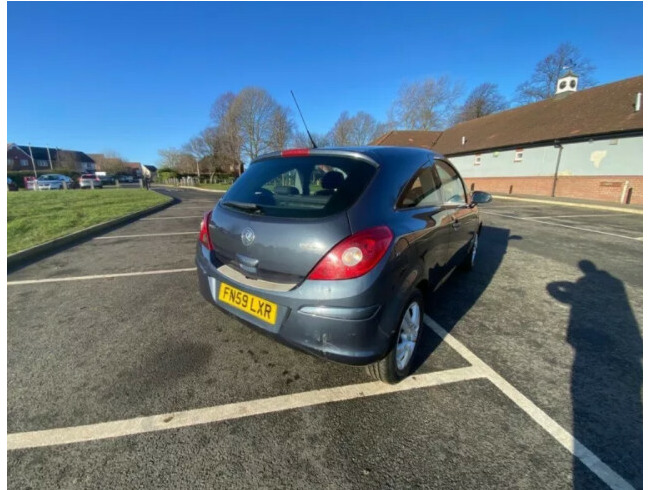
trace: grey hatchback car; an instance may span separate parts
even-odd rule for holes
[[[473,268],[482,224],[476,204],[490,202],[491,195],[479,191],[469,195],[458,172],[443,156],[424,149],[383,147],[358,147],[352,148],[298,149],[268,154],[253,162],[202,221],[196,256],[200,292],[208,301],[285,344],[327,359],[353,365],[368,365],[368,373],[383,381],[395,384],[409,374],[422,329],[423,296],[428,288],[437,288],[456,267]]]

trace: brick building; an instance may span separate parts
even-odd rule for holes
[[[17,145],[12,143],[7,145],[7,171],[18,171],[23,170],[30,171],[35,169],[39,171],[55,170],[60,169],[74,170],[82,173],[95,171],[95,162],[86,154],[80,151],[22,145]]]
[[[641,205],[643,199],[642,156],[643,120],[642,98],[643,76],[636,77],[580,91],[577,90],[578,77],[569,72],[558,81],[556,94],[553,98],[461,123],[441,132],[417,131],[390,131],[370,144],[374,145],[426,147],[446,155],[460,171],[469,187],[504,194],[534,195],[579,198]]]

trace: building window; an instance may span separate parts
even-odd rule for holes
[[[37,163],[38,166],[42,167],[46,167],[48,166],[48,162],[44,160],[38,160]]]
[[[20,161],[20,165],[23,166],[28,166],[28,160],[26,159],[21,159]]]
[[[522,162],[523,160],[523,149],[516,149],[515,152],[514,162]]]
[[[475,157],[474,162],[474,166],[480,166],[481,164],[481,154],[476,154]]]

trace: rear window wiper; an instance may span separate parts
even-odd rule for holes
[[[258,204],[252,203],[243,202],[235,201],[221,201],[222,205],[230,207],[248,212],[255,213],[262,213],[263,209]]]

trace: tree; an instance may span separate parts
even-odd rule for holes
[[[464,104],[459,110],[455,119],[456,124],[462,122],[481,117],[504,110],[508,107],[507,101],[498,91],[497,85],[492,83],[483,83],[474,89],[467,98]]]
[[[295,148],[312,148],[312,144],[306,132],[304,131],[295,131],[292,139],[291,146]],[[317,146],[317,147],[321,148],[329,146],[333,146],[335,144],[331,141],[331,137],[330,133],[322,134],[311,132],[312,137]]]
[[[166,167],[174,169],[180,174],[192,174],[196,172],[196,159],[191,154],[175,148],[158,150],[160,157],[160,167]]]
[[[227,133],[217,126],[211,126],[202,131],[200,137],[209,148],[209,153],[202,158],[200,162],[201,168],[210,173],[210,179],[211,181],[218,172],[229,173],[239,173],[241,162],[238,154],[230,145]]]
[[[271,126],[268,143],[269,150],[274,151],[280,151],[287,148],[293,136],[294,128],[294,124],[290,117],[290,113],[289,109],[278,105],[273,112],[271,116]]]
[[[187,143],[182,147],[183,152],[192,155],[195,161],[196,165],[197,178],[198,176],[200,179],[201,171],[199,163],[211,154],[211,148],[202,135],[194,137]]]
[[[584,58],[576,46],[566,42],[559,45],[555,51],[538,62],[532,75],[529,79],[518,86],[517,90],[519,103],[530,103],[550,98],[555,94],[557,80],[568,70],[573,71],[579,78],[579,83],[582,88],[587,88],[595,85],[595,81],[591,76],[595,69],[589,60]]]
[[[333,144],[337,146],[357,146],[366,145],[383,133],[386,129],[385,125],[380,123],[371,115],[362,111],[351,117],[346,110],[341,114],[329,134]]]
[[[399,89],[398,98],[394,102],[389,113],[389,118],[395,125],[404,129],[415,130],[431,130],[442,129],[450,123],[453,117],[454,108],[462,89],[460,84],[452,81],[446,76],[435,78],[429,78],[422,81],[404,85]]]
[[[233,92],[228,92],[218,97],[212,106],[210,115],[216,126],[207,129],[205,134],[215,156],[219,161],[223,168],[234,169],[235,167],[237,175],[240,175],[242,144],[236,115],[233,105],[237,96]]]
[[[128,171],[127,162],[118,152],[112,150],[108,150],[101,154],[92,156],[94,161],[95,161],[97,170],[105,172],[108,174],[116,174]]]
[[[345,146],[350,145],[351,136],[353,131],[353,122],[347,111],[343,111],[328,134],[333,145],[338,146]]]

